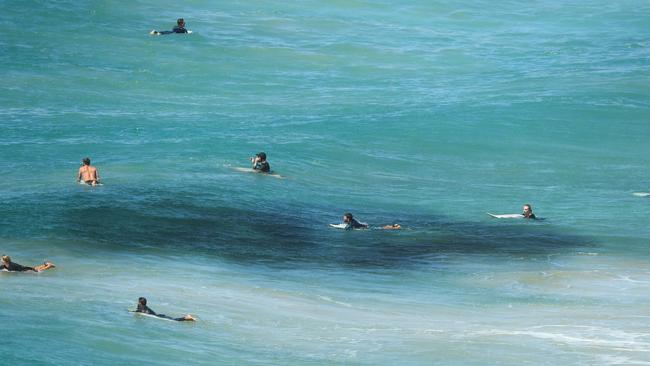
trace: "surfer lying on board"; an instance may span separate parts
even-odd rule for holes
[[[359,222],[354,218],[352,214],[348,212],[344,214],[343,219],[343,223],[346,224],[345,228],[346,230],[359,229],[366,229],[368,228],[368,224]]]
[[[89,185],[96,186],[100,182],[98,171],[96,167],[90,165],[90,158],[87,157],[82,160],[82,165],[79,169],[77,179],[78,182],[83,182]]]
[[[137,309],[132,312],[142,313],[155,316],[161,318],[178,321],[195,321],[195,319],[189,314],[179,318],[173,318],[163,314],[157,314],[147,306],[147,301],[145,297],[140,297],[138,301]]]
[[[266,153],[262,152],[261,152],[252,157],[251,156],[252,169],[258,172],[266,173],[270,173],[270,166],[266,159],[267,159]]]
[[[18,272],[31,271],[38,272],[55,267],[55,265],[50,262],[46,262],[42,265],[34,267],[23,266],[19,264],[12,262],[10,257],[6,255],[1,258],[0,270],[12,272]]]
[[[352,214],[348,212],[344,214],[343,219],[343,223],[339,225],[333,224],[329,225],[338,228],[342,228],[346,230],[361,229],[368,229],[369,225],[365,223],[360,222],[354,218]],[[381,229],[388,230],[400,230],[402,225],[396,224],[391,224],[387,225],[381,227]]]
[[[524,218],[529,219],[536,219],[536,217],[534,213],[533,212],[532,207],[530,204],[527,204],[523,205],[523,212],[522,214]]]
[[[185,28],[185,23],[183,18],[179,18],[177,21],[177,26],[176,26],[170,31],[162,31],[152,30],[149,34],[156,35],[164,35],[176,33],[185,34],[190,32]]]

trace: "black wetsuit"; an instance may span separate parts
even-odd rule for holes
[[[143,313],[156,316],[157,317],[173,320],[178,321],[186,321],[188,320],[183,317],[178,318],[174,318],[164,315],[166,314],[158,314],[156,313],[147,306],[146,305],[138,304],[138,306],[136,312]]]
[[[13,262],[11,262],[7,265],[3,263],[0,267],[0,270],[4,269],[5,270],[12,272],[33,271],[37,272],[36,271],[33,267],[23,266]]]
[[[189,33],[187,29],[183,27],[176,26],[170,31],[157,31],[157,33],[163,35],[177,33],[181,34],[185,33]]]
[[[355,229],[368,228],[368,226],[357,221],[356,219],[352,218],[347,224],[345,228],[347,230]]]
[[[521,214],[525,217],[523,218],[530,219],[536,219],[536,216],[532,213],[530,213],[527,217],[525,213]]]
[[[270,171],[270,166],[268,162],[266,161],[262,161],[264,162],[258,162],[254,165],[253,169],[256,170],[266,173],[269,173]]]

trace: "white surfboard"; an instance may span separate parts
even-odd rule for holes
[[[342,223],[338,224],[329,224],[329,226],[334,228],[341,229],[346,229],[347,225],[348,224]],[[366,225],[368,227],[363,228],[355,229],[353,230],[364,230],[369,228],[367,223],[360,222],[360,224]]]
[[[245,173],[255,173],[280,179],[284,179],[281,175],[277,174],[272,171],[269,173],[263,173],[258,171],[251,168],[237,167],[235,167],[234,170]]]
[[[493,214],[488,212],[487,214],[492,217],[502,219],[516,219],[523,218],[525,217],[521,214]]]
[[[162,317],[150,314],[138,312],[133,310],[127,310],[131,313],[137,314],[138,315],[161,320],[177,322],[177,320],[164,317]],[[193,321],[196,321],[196,317],[195,320]]]
[[[345,229],[347,225],[342,223],[340,224],[329,224],[329,226],[334,228],[341,229]]]
[[[639,197],[650,197],[650,193],[646,192],[634,192],[633,195]]]
[[[131,312],[140,316],[144,316],[146,317],[153,318],[161,320],[170,321],[175,321],[175,320],[167,318],[157,316],[149,314],[137,312],[129,310]]]

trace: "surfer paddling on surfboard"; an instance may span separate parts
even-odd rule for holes
[[[532,206],[529,204],[524,204],[522,210],[523,208],[523,211],[522,216],[527,219],[536,219],[536,217],[534,213],[533,214]]]
[[[268,163],[266,154],[265,152],[261,152],[252,157],[251,156],[252,169],[257,172],[265,173],[269,173],[271,172],[270,168],[270,164]]]
[[[89,185],[95,186],[100,183],[100,180],[97,168],[91,165],[90,164],[90,158],[87,157],[82,160],[82,165],[78,171],[77,182],[83,182]]]
[[[165,319],[177,321],[195,321],[195,318],[188,314],[183,317],[177,318],[173,318],[163,314],[158,314],[152,310],[147,306],[147,301],[145,297],[140,297],[138,301],[137,309],[131,312],[146,314],[154,316]]]
[[[348,212],[344,214],[343,218],[343,222],[340,224],[330,224],[331,227],[348,230],[363,229],[368,229],[369,225],[366,223],[360,222],[354,218],[352,214]],[[400,224],[393,224],[389,225],[381,226],[381,229],[386,230],[399,230],[402,228]]]
[[[493,214],[488,212],[487,214],[492,217],[502,219],[519,219],[523,218],[524,219],[537,220],[537,218],[533,212],[532,206],[529,204],[524,204],[522,208],[523,211],[522,214]],[[543,221],[543,218],[538,219]]]
[[[1,259],[0,270],[11,272],[20,272],[29,271],[40,272],[51,268],[55,268],[55,265],[50,262],[46,262],[42,265],[34,267],[23,266],[12,261],[10,257],[4,254]]]
[[[185,22],[183,18],[179,18],[177,21],[177,26],[176,26],[170,31],[161,31],[153,30],[149,33],[152,35],[164,35],[177,33],[180,34],[188,34],[192,32],[188,30],[185,27]]]

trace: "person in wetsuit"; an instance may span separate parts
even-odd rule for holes
[[[534,213],[533,212],[532,207],[530,204],[526,204],[524,205],[523,206],[523,211],[522,215],[527,219],[536,219],[536,217]]]
[[[85,183],[89,185],[95,186],[100,183],[98,171],[96,167],[90,165],[90,158],[87,157],[82,160],[82,165],[78,171],[77,181],[79,182],[83,181]]]
[[[355,219],[351,213],[345,213],[343,217],[343,221],[346,225],[345,229],[347,230],[356,229],[367,229],[369,225],[361,223]]]
[[[188,31],[185,27],[185,23],[183,18],[179,18],[177,21],[177,26],[176,26],[170,31],[158,31],[154,30],[150,33],[153,35],[164,35],[177,33],[181,34],[185,34],[189,32]]]
[[[269,173],[270,173],[270,166],[267,160],[266,161],[267,157],[264,152],[260,152],[253,157],[251,159],[252,165],[253,163],[252,169],[258,172]]]
[[[147,314],[162,318],[178,321],[195,321],[195,319],[189,314],[183,317],[177,318],[173,318],[168,316],[164,314],[158,314],[152,310],[147,306],[147,300],[143,297],[139,297],[137,308],[134,312]]]
[[[56,267],[50,262],[46,262],[42,265],[34,267],[23,266],[19,264],[12,262],[11,258],[7,255],[3,255],[1,259],[0,270],[11,272],[21,272],[30,271],[39,272],[51,268]]]

